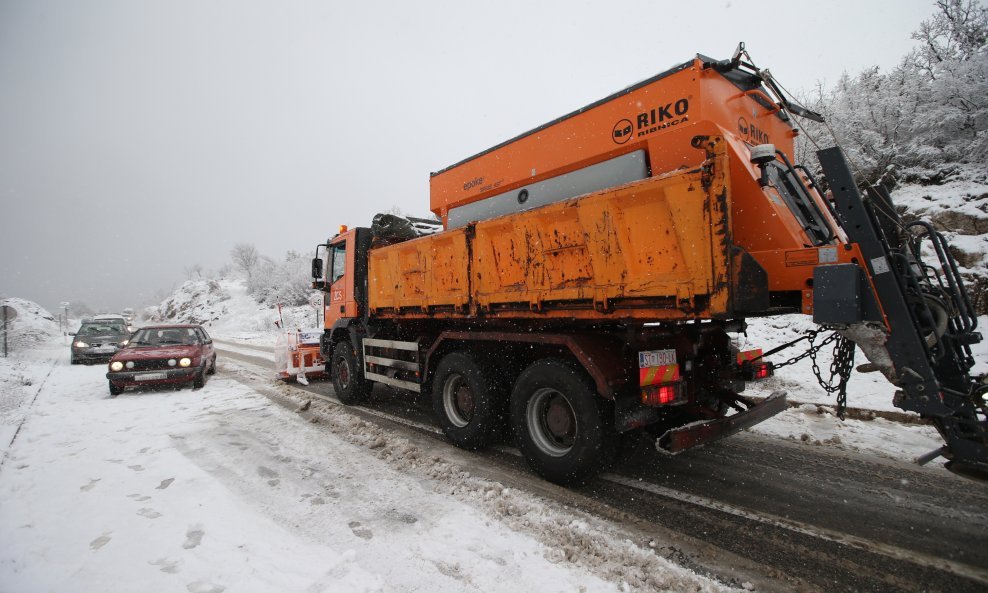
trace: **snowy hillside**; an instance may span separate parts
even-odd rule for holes
[[[306,305],[295,307],[283,307],[280,316],[277,307],[259,303],[248,292],[248,281],[242,276],[233,275],[220,279],[194,280],[187,281],[159,305],[149,309],[149,321],[169,323],[200,323],[212,334],[229,340],[269,345],[273,344],[279,331],[275,323],[283,318],[286,327],[309,328],[317,326],[316,309]]]

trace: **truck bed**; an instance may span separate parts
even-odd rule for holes
[[[707,160],[701,166],[651,178],[523,212],[483,221],[430,236],[370,250],[369,259],[369,308],[375,317],[414,318],[482,317],[660,321],[729,316],[730,310],[730,198],[728,178],[729,163],[722,139],[709,141]]]

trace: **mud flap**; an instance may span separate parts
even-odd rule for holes
[[[704,421],[699,421],[668,431],[656,440],[656,448],[662,453],[677,454],[691,448],[712,442],[731,435],[765,420],[779,413],[787,408],[786,392],[780,390],[772,393],[768,398],[745,411],[727,417]]]

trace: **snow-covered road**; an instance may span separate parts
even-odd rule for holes
[[[333,421],[348,428],[348,438],[342,438],[331,425],[310,423],[232,378],[237,371],[225,366],[202,390],[162,390],[108,397],[103,366],[71,366],[58,348],[45,357],[4,363],[4,372],[17,366],[31,384],[3,395],[19,401],[2,415],[6,435],[20,429],[0,468],[0,592],[23,593],[38,591],[318,591],[616,591],[629,586],[634,589],[723,590],[727,588],[668,562],[602,529],[576,511],[552,508],[531,496],[476,479],[461,493],[465,483],[455,467],[440,458],[419,459],[424,453],[341,410]],[[609,560],[565,562],[574,555],[563,546],[547,545],[539,534],[560,526],[575,534],[588,530]],[[656,576],[636,581],[643,570]]]

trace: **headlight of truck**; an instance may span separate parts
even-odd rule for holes
[[[118,361],[113,361],[110,365],[110,370],[116,372],[116,371],[120,371],[122,370],[124,366],[122,362]]]
[[[86,343],[82,341],[76,341],[73,345],[77,348],[84,348],[89,347],[88,343]]]
[[[181,358],[179,361],[179,365],[182,367],[189,367],[191,364],[191,359],[189,358]]]

